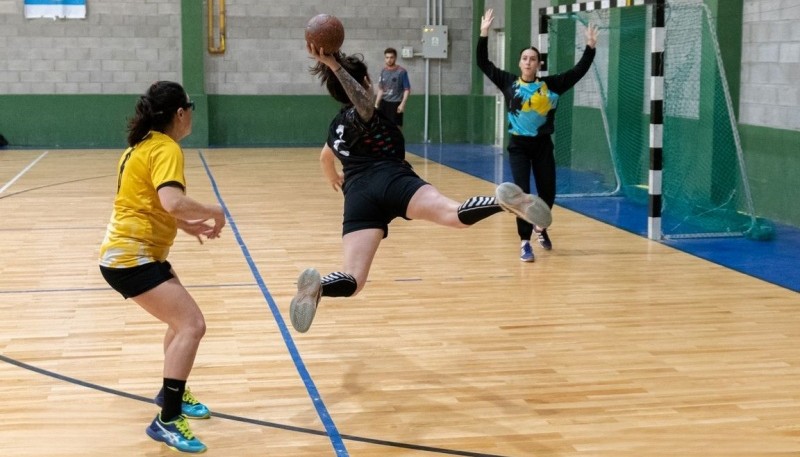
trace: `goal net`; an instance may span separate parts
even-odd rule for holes
[[[589,72],[574,88],[559,98],[554,137],[559,196],[620,196],[645,205],[648,201],[651,129],[650,124],[651,27],[653,7],[641,5],[550,14],[547,18],[547,71],[551,75],[568,70],[580,59],[585,45],[585,29],[590,24],[596,25],[600,31],[594,62]],[[771,224],[756,217],[716,34],[707,8],[701,0],[676,0],[666,2],[663,65],[663,158],[661,222],[662,235],[667,238],[723,236],[746,236],[757,239],[766,239],[772,236]]]

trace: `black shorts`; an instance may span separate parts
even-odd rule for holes
[[[102,275],[108,284],[125,298],[135,297],[150,290],[174,277],[171,271],[171,266],[169,262],[166,261],[162,262],[154,262],[138,266],[126,268],[111,268],[100,266],[100,270]]]
[[[382,99],[378,106],[378,110],[383,113],[385,117],[395,123],[397,126],[402,127],[403,125],[403,113],[398,113],[397,110],[401,102],[389,102]]]
[[[378,168],[364,173],[358,176],[351,182],[347,183],[344,195],[343,235],[360,230],[374,228],[383,229],[385,238],[388,234],[388,224],[396,217],[406,218],[407,207],[412,197],[420,188],[428,183],[418,176],[411,168],[400,165]]]

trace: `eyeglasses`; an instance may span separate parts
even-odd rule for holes
[[[185,109],[189,109],[190,107],[193,112],[195,109],[195,102],[191,101],[189,101],[182,107]]]

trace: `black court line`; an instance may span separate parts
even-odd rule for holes
[[[97,176],[89,177],[66,181],[57,182],[43,185],[20,190],[15,192],[4,194],[6,195],[0,195],[0,199],[3,199],[22,194],[29,192],[58,186],[66,184],[70,184],[75,183],[114,176],[116,175],[109,174],[107,175],[101,175]]]
[[[63,232],[68,231],[91,230],[105,230],[105,226],[101,227],[95,226],[83,226],[61,227],[54,226],[52,227],[8,227],[0,228],[0,232],[11,232],[22,231],[26,232],[43,231],[56,231]]]
[[[148,403],[153,403],[152,399],[101,386],[46,370],[12,359],[0,354],[0,361],[56,379],[114,395]],[[346,440],[433,453],[469,457],[507,457],[501,455],[470,452],[425,446],[342,434],[341,438]],[[222,413],[214,413],[214,417],[245,423],[321,436],[328,436],[325,431],[286,425]],[[52,183],[22,190],[0,196],[1,199],[22,194],[29,192],[68,184],[113,176],[113,174],[102,175]],[[0,291],[0,294],[21,293],[50,293],[70,291],[96,291],[107,290],[110,288],[77,288],[75,289],[50,289],[7,291]],[[417,278],[404,278],[396,281],[422,281]],[[220,287],[220,285],[212,285],[210,286],[193,286],[196,287]],[[199,168],[205,166],[190,166],[186,168]]]
[[[8,357],[0,353],[0,360],[8,364],[55,379],[113,395],[147,403],[154,404],[153,399],[88,382],[34,366]],[[468,457],[510,457],[496,454],[487,454],[426,446],[364,437],[353,435],[342,434],[341,437],[346,440],[383,446],[441,454]],[[325,431],[277,423],[217,412],[213,412],[212,417],[238,422],[318,436],[327,436]]]
[[[94,288],[65,288],[43,289],[30,289],[8,290],[0,290],[0,294],[26,294],[49,293],[82,292],[108,291],[113,290],[111,287],[96,287]],[[254,283],[240,283],[218,284],[194,285],[183,285],[188,289],[226,288],[249,287],[257,285]]]
[[[88,292],[109,291],[114,289],[107,287],[89,287],[83,288],[79,287],[71,288],[28,289],[20,289],[0,290],[0,295],[21,294],[35,294],[58,293],[83,292]],[[231,288],[248,287],[257,286],[257,282],[244,282],[240,283],[212,284],[184,285],[187,289]],[[424,278],[397,278],[392,281],[399,282],[425,282]],[[446,277],[441,279],[450,282],[457,282],[466,281],[465,277],[455,276],[453,277]],[[507,278],[512,277],[512,275],[491,275],[487,278]]]
[[[104,175],[99,175],[71,180],[55,182],[34,187],[32,187],[13,192],[0,195],[0,199],[3,199],[23,194],[30,192],[68,184],[70,184],[97,179],[112,177],[116,177],[116,174],[102,174]],[[197,166],[184,167],[187,169],[202,168],[202,165]]]

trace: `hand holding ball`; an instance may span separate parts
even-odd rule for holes
[[[319,51],[320,47],[326,54],[332,54],[338,52],[344,40],[344,28],[342,22],[334,16],[327,14],[320,14],[311,18],[308,22],[305,28],[305,38],[308,43],[313,44]]]

